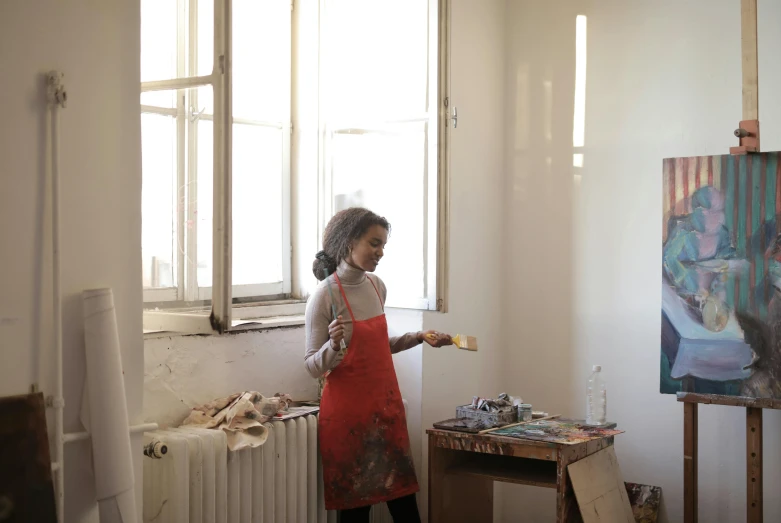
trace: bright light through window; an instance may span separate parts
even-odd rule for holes
[[[439,45],[438,1],[423,0],[298,0],[294,5],[299,22],[315,15],[317,29],[297,35],[296,74],[308,80],[293,86],[293,19],[290,0],[232,0],[232,91],[229,100],[214,99],[225,76],[213,72],[215,52],[223,53],[224,42],[214,40],[215,0],[141,0],[141,107],[143,171],[143,261],[145,301],[178,303],[208,300],[230,277],[232,298],[290,296],[292,289],[292,246],[316,250],[314,245],[303,246],[304,227],[319,228],[336,212],[350,206],[365,206],[386,217],[394,228],[378,274],[388,283],[388,306],[434,309],[438,306],[437,283],[439,264],[444,258],[438,223],[441,215],[437,161],[442,153],[437,134],[441,122],[438,107],[445,94],[437,88]],[[218,225],[228,218],[222,213],[226,187],[221,159],[213,157],[228,139],[215,141],[215,117],[232,104],[231,232]],[[317,187],[318,220],[303,225],[299,213],[295,236],[291,234],[291,208],[301,202],[302,183]],[[309,172],[299,172],[291,192],[292,93],[298,97],[297,140],[314,149],[297,149],[310,158]],[[214,249],[229,243],[233,251],[229,266],[224,267]],[[214,300],[222,318],[228,298],[222,291]],[[302,74],[302,64],[313,63],[314,72]],[[301,274],[295,291],[306,291],[300,281],[311,276]],[[315,252],[301,252],[300,257],[310,258]]]
[[[576,59],[574,113],[573,122],[573,147],[583,147],[585,144],[585,124],[586,90],[587,50],[587,19],[585,15],[578,15],[576,19]]]
[[[232,277],[234,298],[284,294],[290,291],[290,239],[284,235],[289,229],[289,176],[291,61],[291,19],[290,0],[233,0],[233,112]],[[190,301],[210,299],[212,282],[214,98],[212,86],[178,87],[167,91],[154,91],[142,93],[143,215],[142,255],[146,301]],[[142,0],[142,82],[211,75],[214,56],[214,0]]]
[[[427,154],[431,130],[436,131],[436,121],[429,108],[429,3],[421,0],[368,1],[364,0],[326,0],[323,51],[325,62],[323,112],[326,116],[327,144],[327,174],[331,179],[333,212],[353,206],[364,206],[385,217],[391,222],[392,230],[385,256],[378,270],[389,290],[388,305],[416,308],[426,296],[425,270]],[[366,24],[367,20],[383,22]]]

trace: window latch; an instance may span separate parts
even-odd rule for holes
[[[189,110],[190,115],[189,116],[189,120],[191,123],[195,123],[205,111],[205,107],[198,111],[193,107],[191,106]]]

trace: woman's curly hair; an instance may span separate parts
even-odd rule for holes
[[[323,250],[318,252],[313,263],[313,272],[316,278],[321,281],[334,272],[341,261],[348,257],[352,243],[361,238],[373,225],[380,225],[390,233],[391,226],[387,220],[367,209],[354,207],[343,210],[332,217],[325,229],[323,239]]]

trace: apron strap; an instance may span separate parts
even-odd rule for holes
[[[336,273],[334,273],[334,277],[339,287],[342,296],[348,309],[351,318],[354,324],[356,321],[354,315],[341,283],[340,279]],[[373,282],[372,278],[367,275],[367,279],[369,280],[373,287],[380,303],[381,307],[384,313],[384,304],[375,283]]]
[[[374,289],[380,302],[381,307],[384,313],[384,304],[376,286],[372,279],[372,278],[367,275],[367,279],[371,282]]]
[[[339,287],[342,296],[348,309],[352,322],[355,323],[356,321],[354,315],[341,283],[340,279],[336,273],[333,273],[334,277]]]

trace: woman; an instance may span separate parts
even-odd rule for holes
[[[415,495],[419,489],[411,456],[405,414],[391,355],[426,342],[434,347],[452,343],[448,336],[429,331],[389,338],[384,309],[387,288],[379,278],[372,275],[383,256],[390,229],[388,221],[366,209],[353,208],[338,212],[324,230],[323,251],[318,253],[312,270],[319,280],[325,280],[309,299],[306,312],[306,368],[314,378],[326,376],[319,419],[319,436],[324,478],[326,509],[341,511],[341,523],[368,522],[371,505],[386,501],[395,523],[415,523],[420,521]]]

